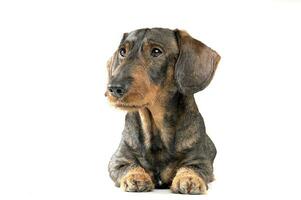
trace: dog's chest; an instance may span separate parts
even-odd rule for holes
[[[171,177],[173,172],[172,171],[173,169],[169,166],[172,166],[176,159],[175,155],[173,152],[173,147],[171,146],[166,146],[172,144],[165,144],[161,137],[163,135],[157,130],[153,131],[152,133],[150,142],[149,147],[146,151],[145,158],[147,162],[149,167],[148,169],[151,170],[154,176],[156,187],[161,188],[165,188],[167,183],[169,182],[169,177]]]
[[[140,116],[141,128],[143,143],[144,148],[145,158],[148,164],[155,170],[159,171],[164,168],[172,161],[174,157],[175,135],[175,131],[169,127],[165,127],[161,122],[163,121],[158,120],[156,121],[153,116],[151,116],[149,110],[144,110],[139,112]]]
[[[148,143],[145,145],[146,151],[146,157],[147,159],[153,167],[158,168],[162,168],[168,164],[172,159],[173,155],[173,143],[167,138],[166,137],[163,132],[155,128],[150,132],[146,133],[143,134],[149,134],[149,141],[144,141]]]

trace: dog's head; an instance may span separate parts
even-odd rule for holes
[[[125,33],[121,41],[118,49],[108,61],[107,66],[109,77],[106,94],[109,100],[114,106],[127,110],[135,110],[150,105],[156,101],[159,95],[170,90],[176,90],[185,95],[191,95],[205,88],[210,82],[213,76],[220,58],[218,54],[201,42],[193,38],[185,31],[154,28],[152,29],[140,29],[129,33]]]

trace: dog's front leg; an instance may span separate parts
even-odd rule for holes
[[[135,158],[131,152],[132,150],[128,149],[127,150],[128,146],[121,143],[121,145],[113,156],[109,164],[109,172],[112,179],[115,183],[115,185],[119,187],[123,190],[129,192],[143,192],[150,191],[154,189],[154,185],[150,174],[142,167],[137,162]]]
[[[145,171],[142,167],[134,163],[130,163],[125,165],[123,164],[118,164],[119,161],[117,161],[111,160],[109,167],[110,174],[116,185],[116,186],[120,187],[123,191],[130,192],[145,192],[150,191],[154,189],[154,185],[151,177],[149,173]]]
[[[176,193],[187,194],[205,194],[207,190],[207,185],[205,181],[199,173],[192,168],[188,167],[182,167],[177,170],[176,176],[173,179],[171,187],[172,192]]]

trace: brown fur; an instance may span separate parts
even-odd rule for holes
[[[152,190],[154,187],[151,177],[143,168],[139,167],[135,168],[134,168],[128,171],[126,175],[122,178],[120,182],[120,186],[123,191],[131,192],[135,191],[139,192],[148,191]]]
[[[143,130],[144,138],[144,143],[146,147],[147,148],[149,149],[151,145],[152,131],[151,116],[150,111],[146,108],[141,108],[143,109],[139,109],[139,113],[141,120]]]
[[[180,168],[177,172],[177,173],[174,179],[173,180],[171,187],[171,190],[176,193],[189,194],[205,194],[207,190],[207,187],[205,182],[202,178],[202,177],[197,174],[196,172],[191,169],[187,168]]]

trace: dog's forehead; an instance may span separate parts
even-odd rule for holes
[[[126,42],[127,41],[133,42],[142,41],[147,30],[148,29],[137,29],[139,30],[135,30],[131,32],[130,32],[126,38]]]
[[[150,42],[155,42],[161,44],[166,47],[172,48],[176,48],[177,47],[177,43],[174,31],[169,29],[157,28],[153,28],[151,29],[140,29],[133,31],[129,33],[126,39],[127,41],[131,41],[135,43],[147,42],[152,41]]]

